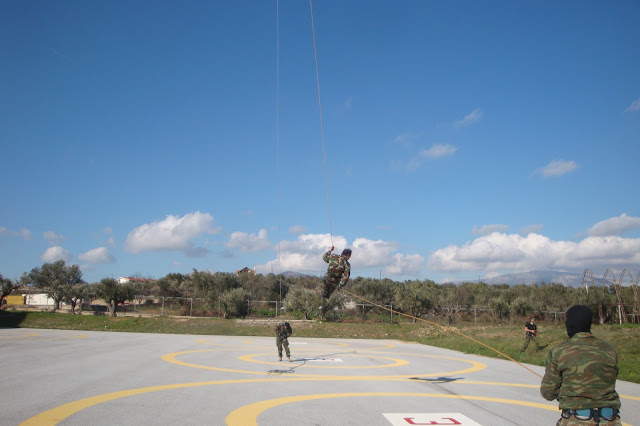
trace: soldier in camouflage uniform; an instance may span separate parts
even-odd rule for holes
[[[576,305],[567,310],[566,326],[569,339],[552,349],[548,354],[545,374],[540,387],[541,395],[548,400],[558,399],[562,415],[556,426],[598,425],[603,426],[621,426],[619,416],[620,400],[615,388],[618,371],[616,350],[608,343],[591,335],[592,312],[587,306]]]
[[[287,358],[289,362],[291,362],[288,338],[292,333],[292,328],[288,322],[284,322],[277,325],[275,329],[276,333],[276,344],[278,349],[279,361],[282,361],[283,346],[284,347]]]
[[[350,277],[350,264],[348,260],[350,259],[352,251],[348,248],[343,250],[342,254],[339,256],[331,253],[334,249],[333,245],[328,252],[324,253],[322,257],[323,261],[329,264],[327,271],[323,279],[324,283],[322,295],[324,299],[328,299],[338,286],[343,289]]]

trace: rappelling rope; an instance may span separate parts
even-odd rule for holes
[[[542,376],[524,365],[516,360],[488,345],[462,333],[455,329],[456,328],[446,327],[440,324],[407,314],[400,312],[394,310],[381,305],[377,304],[362,297],[356,295],[343,288],[342,291],[356,298],[375,306],[400,315],[410,318],[428,323],[439,327],[444,328],[470,340],[480,345],[485,347],[509,360],[514,362],[542,379]]]
[[[279,0],[276,0],[276,157],[277,179],[277,218],[278,254],[277,261],[279,288],[280,301],[282,301],[282,288],[281,265],[281,238],[280,234],[281,206],[281,192],[280,175],[279,152],[279,67]],[[276,303],[276,317],[278,314],[278,308]]]
[[[330,203],[329,192],[328,176],[326,156],[325,139],[323,125],[323,121],[321,101],[317,54],[313,13],[312,0],[310,0],[310,6],[311,26],[313,38],[313,43],[315,63],[316,78],[320,120],[321,133],[323,153],[325,181],[328,209],[331,246],[333,246],[333,238]]]

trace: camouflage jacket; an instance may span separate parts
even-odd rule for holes
[[[327,281],[338,282],[340,286],[345,286],[350,276],[350,264],[346,258],[340,255],[331,254],[331,250],[322,255],[323,261],[329,264],[325,277]]]
[[[276,336],[282,339],[288,338],[292,333],[286,328],[285,323],[281,323],[276,326],[275,330],[276,332]]]
[[[597,338],[588,332],[580,332],[548,352],[545,374],[540,387],[541,395],[548,400],[553,400],[557,398],[561,409],[579,409],[608,407],[620,408],[619,396],[615,390],[615,385],[618,372],[616,351],[609,343]]]

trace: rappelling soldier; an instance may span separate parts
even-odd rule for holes
[[[350,265],[349,261],[352,251],[347,248],[343,250],[341,255],[331,254],[334,249],[333,245],[322,257],[323,261],[329,264],[327,271],[323,279],[324,284],[322,294],[323,298],[328,299],[337,288],[343,288],[348,282],[350,275]]]

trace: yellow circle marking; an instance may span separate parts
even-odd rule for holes
[[[464,374],[482,370],[488,367],[486,364],[475,361],[450,357],[429,355],[413,354],[401,354],[405,355],[447,359],[458,361],[472,365],[466,369],[445,372],[423,373],[416,373],[404,375],[380,375],[368,377],[364,376],[333,376],[353,380],[366,380],[370,379],[377,380],[395,378],[402,378],[443,376],[450,376]],[[224,368],[184,362],[177,359],[177,357],[182,355],[196,353],[237,350],[238,349],[209,349],[207,350],[199,350],[176,352],[163,355],[161,359],[168,362],[188,367],[205,369],[209,370],[230,372],[259,375],[266,375],[271,373],[266,372],[262,372]],[[303,374],[302,377],[329,377],[307,374]],[[351,368],[355,369],[357,367],[340,367],[343,368]]]
[[[258,425],[257,418],[261,413],[269,409],[282,405],[295,402],[334,398],[373,396],[376,397],[418,397],[441,398],[488,401],[532,407],[559,412],[558,406],[553,405],[499,398],[488,397],[442,394],[416,393],[380,392],[378,393],[347,393],[304,395],[280,398],[258,402],[241,407],[230,413],[226,418],[226,424],[230,426],[241,426]]]
[[[363,355],[363,357],[390,360],[395,362],[389,364],[372,366],[324,366],[320,365],[316,366],[306,364],[299,367],[306,368],[320,368],[327,369],[325,368],[342,369],[362,369],[377,368],[394,367],[406,365],[410,363],[404,360],[379,356]],[[253,358],[258,356],[273,355],[273,353],[267,353],[263,354],[254,354],[241,356],[237,359],[247,362],[272,365],[283,365],[279,362],[271,362],[254,360]],[[339,354],[346,356],[355,356],[351,354]]]
[[[338,377],[327,377],[325,378],[283,378],[226,380],[163,385],[119,391],[82,399],[59,406],[41,413],[28,419],[20,424],[20,426],[44,426],[55,425],[70,416],[84,409],[106,402],[122,398],[151,392],[214,385],[299,381],[322,381],[349,380]],[[316,399],[357,396],[425,396],[437,398],[448,398],[491,401],[543,408],[549,410],[557,410],[556,406],[527,402],[485,397],[439,394],[389,393],[352,393],[348,394],[335,394],[311,395],[282,398],[251,404],[240,408],[230,413],[226,420],[229,425],[242,424],[256,424],[257,416],[264,410],[288,403]],[[486,382],[485,384],[518,386],[514,384]],[[396,378],[388,380],[397,381],[407,381],[411,379]],[[518,385],[525,387],[538,387],[531,385]],[[254,423],[244,423],[247,418]],[[231,423],[236,419],[239,423]],[[466,383],[461,380],[456,383]],[[373,378],[367,380],[379,380]],[[622,423],[626,426],[630,424]],[[242,418],[238,416],[247,416]]]
[[[199,339],[194,342],[205,345],[242,348],[246,347],[239,344],[235,344],[221,343],[210,342],[205,339]],[[383,346],[368,348],[359,348],[358,351],[369,351],[389,349],[396,347],[392,344],[387,345]],[[329,343],[324,344],[325,346],[340,347],[345,347],[350,345],[346,343],[329,342]],[[249,345],[259,345],[263,347],[267,344],[266,342],[244,341],[243,340],[242,344]],[[308,341],[304,343],[315,343],[313,342],[308,342]]]

